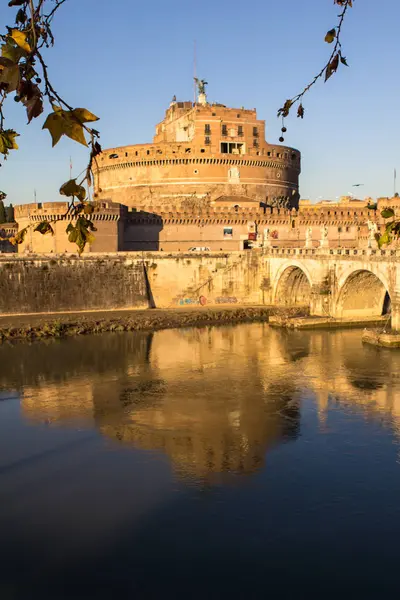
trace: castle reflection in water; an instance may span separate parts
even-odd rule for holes
[[[20,391],[22,415],[33,424],[43,422],[50,425],[94,428],[114,443],[165,453],[179,474],[200,479],[218,478],[223,475],[254,472],[268,460],[268,451],[277,445],[294,440],[301,434],[301,411],[303,403],[312,398],[320,428],[326,427],[330,407],[343,404],[363,413],[367,419],[378,417],[400,436],[400,358],[399,354],[360,345],[360,331],[326,332],[289,332],[273,330],[263,323],[228,327],[164,331],[151,334],[111,334],[40,343],[0,348],[0,358],[3,365],[0,387]]]

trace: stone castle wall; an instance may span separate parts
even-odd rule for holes
[[[124,249],[128,251],[133,250],[156,250],[185,252],[192,247],[208,247],[213,251],[239,251],[245,249],[251,224],[260,236],[269,228],[270,244],[277,247],[304,247],[307,229],[312,228],[312,247],[318,247],[321,239],[321,225],[326,225],[328,229],[328,242],[331,247],[367,247],[369,234],[368,225],[369,220],[377,223],[377,228],[383,228],[384,222],[374,210],[368,210],[366,205],[356,209],[343,207],[325,207],[317,210],[313,207],[292,211],[282,209],[238,208],[214,207],[180,210],[172,206],[155,206],[154,213],[147,211],[128,212],[124,230]]]
[[[328,227],[328,241],[331,247],[367,247],[369,238],[368,221],[376,222],[378,230],[384,228],[384,221],[380,216],[379,211],[369,210],[365,204],[357,208],[338,205],[320,207],[308,206],[297,211],[274,208],[260,208],[256,203],[242,206],[191,204],[186,208],[176,207],[172,204],[150,206],[139,211],[109,202],[99,202],[92,217],[97,229],[93,243],[85,247],[85,252],[147,251],[186,252],[192,247],[207,247],[214,251],[240,251],[246,248],[251,230],[262,237],[266,229],[269,229],[270,245],[278,247],[304,247],[307,229],[312,229],[312,247],[318,247],[321,236],[321,225]],[[20,230],[31,224],[24,241],[18,248],[19,254],[76,252],[76,246],[68,242],[66,228],[69,221],[66,203],[48,203],[16,206],[15,210]],[[55,235],[43,235],[33,231],[35,225],[45,219],[51,220]],[[387,206],[392,201],[386,199]]]
[[[71,221],[72,225],[77,221],[68,215],[68,202],[56,202],[54,203],[39,203],[15,206],[15,217],[21,230],[28,227],[23,243],[18,246],[18,252],[22,254],[31,252],[52,253],[56,254],[65,252],[76,253],[77,249],[76,244],[70,243],[65,229]],[[126,213],[126,208],[109,202],[99,202],[91,218],[97,230],[94,235],[94,242],[86,247],[86,252],[115,252],[123,249],[123,228],[121,218]],[[34,231],[35,226],[44,220],[50,221],[55,235],[48,234],[44,235]]]
[[[32,256],[28,258],[12,257],[0,257],[0,314],[52,313],[50,312],[132,309],[153,307],[170,308],[199,304],[202,296],[210,305],[229,304],[260,304],[260,288],[262,281],[263,265],[256,253],[217,253],[212,255],[120,253],[84,256]]]
[[[109,255],[105,257],[88,260],[75,257],[40,257],[25,259],[14,257],[0,259],[0,314],[25,313],[36,313],[127,308],[148,308],[148,296],[143,270],[143,264],[139,261],[133,262]]]
[[[196,197],[214,201],[223,196],[241,195],[258,202],[272,201],[279,196],[291,197],[298,192],[298,181],[300,166],[300,153],[289,148],[281,147],[258,151],[250,149],[248,155],[242,156],[215,154],[210,146],[196,152],[187,144],[170,144],[168,148],[160,145],[132,146],[109,149],[98,158],[98,167],[95,171],[95,187],[97,198],[104,199],[139,208],[172,204],[179,206],[186,198]]]

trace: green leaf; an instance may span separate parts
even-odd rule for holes
[[[5,57],[0,57],[0,83],[7,84],[6,93],[14,91],[18,88],[19,83],[20,79],[20,73],[18,65],[13,63],[11,60]]]
[[[90,215],[91,214],[94,212],[94,205],[91,203],[85,203],[84,210],[84,214]]]
[[[10,37],[7,37],[6,42],[1,47],[1,51],[2,57],[6,58],[13,62],[14,64],[18,63],[21,58],[26,53],[22,49],[15,45],[15,44]]]
[[[61,195],[64,195],[68,197],[75,197],[82,201],[86,198],[86,191],[84,187],[76,183],[76,179],[71,179],[65,183],[61,186],[59,191]]]
[[[34,229],[35,232],[39,232],[43,235],[49,234],[54,235],[54,231],[52,227],[48,221],[41,221]]]
[[[386,244],[389,244],[391,240],[392,239],[390,234],[386,231],[383,235],[379,237],[379,235],[377,236],[378,240],[377,238],[379,248]]]
[[[11,130],[5,130],[0,133],[0,153],[6,157],[10,150],[18,150],[18,145],[14,139],[19,135],[15,131],[10,129]]]
[[[334,29],[332,29],[328,31],[325,37],[325,42],[329,43],[329,44],[333,42],[335,40],[336,36],[336,30]]]
[[[76,224],[74,227],[71,222],[67,228],[68,239],[71,243],[75,243],[78,247],[79,254],[82,254],[87,243],[92,243],[95,239],[89,230],[96,231],[96,229],[91,221],[83,216],[79,216],[76,222]]]
[[[386,208],[381,211],[381,216],[386,219],[389,218],[393,217],[395,214],[394,210],[390,208]]]

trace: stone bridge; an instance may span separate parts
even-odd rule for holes
[[[380,316],[392,313],[392,328],[400,330],[400,250],[346,249],[286,249],[280,248],[264,250],[263,258],[265,262],[264,303],[270,303],[274,305],[299,306],[308,306],[312,316],[327,316],[337,318],[358,318]]]

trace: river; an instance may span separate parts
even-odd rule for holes
[[[86,336],[46,342],[3,344],[0,348],[0,599],[161,598],[310,598],[331,597],[390,598],[399,590],[398,551],[400,536],[400,352],[362,346],[360,330],[295,332],[270,329],[265,323],[235,326]]]

